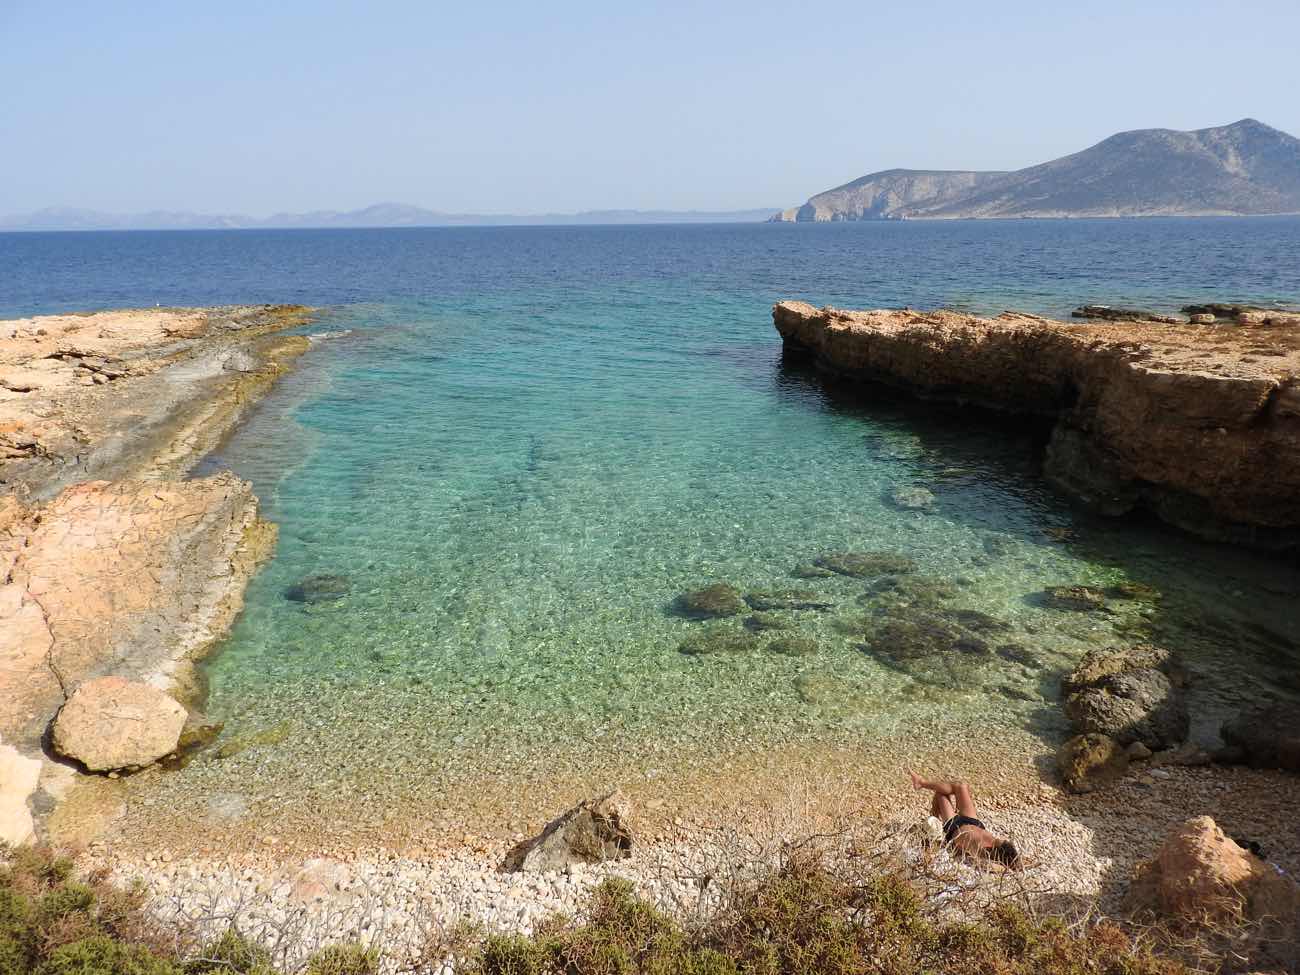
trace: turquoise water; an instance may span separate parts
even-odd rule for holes
[[[1300,656],[1299,579],[1294,565],[1191,541],[1150,523],[1094,521],[1073,509],[1037,477],[1041,431],[932,406],[854,395],[782,359],[769,304],[787,295],[854,306],[959,304],[989,312],[1009,305],[1056,315],[1087,299],[1166,306],[1209,297],[1288,302],[1300,299],[1300,221],[1126,221],[924,228],[665,228],[419,233],[158,236],[157,269],[138,272],[167,301],[293,299],[324,305],[312,350],[203,471],[230,468],[250,479],[281,536],[274,559],[250,584],[245,613],[209,666],[209,715],[224,722],[228,758],[205,757],[159,785],[161,801],[185,809],[212,793],[244,795],[269,819],[291,802],[445,803],[491,779],[626,777],[756,747],[870,744],[934,720],[1028,732],[1047,750],[1065,733],[1056,698],[1059,675],[1089,647],[1153,639],[1177,647],[1194,671],[1194,730],[1207,743],[1225,714],[1262,694],[1293,695]],[[794,591],[829,608],[739,614],[713,623],[687,618],[675,602],[682,593],[721,581],[746,594]],[[1086,613],[1046,608],[1038,596],[1047,585],[1144,583],[1161,594]],[[908,572],[797,577],[798,567],[841,552],[885,553],[911,560]],[[293,587],[324,575],[329,598],[302,602]],[[918,510],[898,505],[894,494],[921,487],[932,499]],[[687,654],[703,634],[734,649]],[[128,234],[124,261],[144,244]],[[141,304],[141,283],[119,300]]]

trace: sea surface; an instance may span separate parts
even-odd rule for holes
[[[739,750],[872,746],[936,722],[980,734],[1015,728],[1047,755],[1066,732],[1056,695],[1060,675],[1089,647],[1153,640],[1177,649],[1192,672],[1194,736],[1210,745],[1222,718],[1261,696],[1300,693],[1300,577],[1294,563],[1194,541],[1142,518],[1106,522],[1079,512],[1038,477],[1042,431],[1013,421],[842,388],[783,358],[769,308],[785,297],[848,307],[952,307],[990,314],[1009,307],[1057,317],[1093,301],[1166,310],[1205,299],[1300,305],[1300,219],[1283,218],[387,230],[0,234],[0,316],[115,307],[295,301],[320,307],[312,350],[198,473],[229,469],[250,480],[281,535],[275,557],[251,583],[243,616],[208,666],[208,717],[225,724],[216,750],[138,789],[137,816],[163,806],[219,822],[340,808],[444,807],[490,783],[503,795],[514,781],[617,781],[725,761]],[[680,595],[719,582],[760,603],[774,594],[821,608],[776,609],[701,622],[682,610]],[[1111,589],[1107,608],[1092,613],[1051,608],[1041,594],[1057,584]],[[864,577],[809,572],[810,563],[839,552],[890,556]]]

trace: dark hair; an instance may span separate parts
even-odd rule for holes
[[[1014,844],[1008,840],[1003,840],[992,847],[989,852],[990,858],[1012,869],[1018,869],[1020,865],[1020,855]]]

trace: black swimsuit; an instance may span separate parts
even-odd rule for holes
[[[968,825],[977,827],[985,830],[985,824],[980,820],[962,815],[955,815],[943,824],[944,841],[948,844],[952,844],[963,827]]]

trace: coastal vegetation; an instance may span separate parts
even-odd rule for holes
[[[830,867],[817,854],[794,852],[779,866],[736,887],[708,921],[686,924],[638,896],[630,883],[612,878],[596,888],[577,915],[546,918],[527,936],[460,928],[426,945],[418,958],[383,958],[378,947],[349,943],[327,945],[291,970],[309,975],[374,975],[379,972],[454,971],[482,975],[902,975],[939,972],[966,975],[1174,975],[1190,971],[1184,962],[1155,948],[1146,929],[1127,929],[1111,921],[1072,924],[1000,901],[969,919],[944,919],[906,878],[884,870],[859,876]],[[0,872],[0,974],[15,975],[289,975],[266,946],[240,933],[236,917],[222,933],[204,940],[191,931],[171,929],[146,910],[143,890],[119,890],[98,876],[76,877],[72,860],[41,846],[13,850]]]

